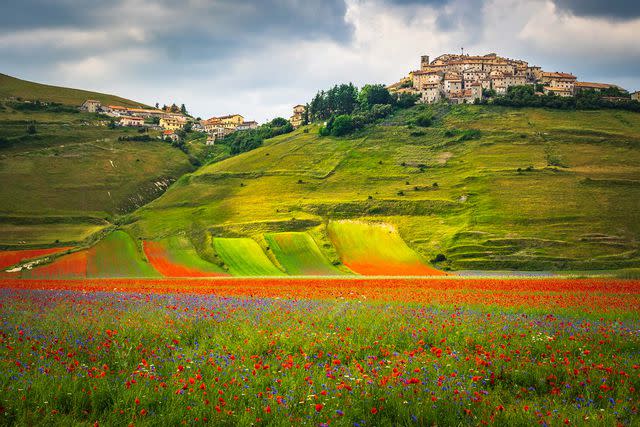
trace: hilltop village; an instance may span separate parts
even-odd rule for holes
[[[565,98],[576,96],[583,92],[596,92],[601,99],[608,102],[639,101],[640,92],[629,93],[624,89],[614,84],[579,81],[575,75],[567,72],[547,71],[524,60],[502,57],[494,53],[478,56],[459,54],[443,54],[431,61],[428,55],[421,56],[419,70],[413,71],[396,83],[386,86],[388,92],[395,95],[408,94],[417,97],[418,102],[429,104],[444,101],[454,104],[470,104],[491,98],[505,96],[512,87],[529,86],[532,94],[539,96],[552,95]],[[207,133],[207,146],[235,132],[259,128],[256,121],[246,121],[241,114],[231,114],[202,120],[193,118],[175,105],[161,108],[134,108],[112,105],[102,105],[99,100],[85,100],[80,110],[101,113],[118,120],[117,125],[147,127],[163,131],[163,138],[175,141],[180,139],[180,130],[186,129]],[[289,122],[294,129],[310,121],[309,105],[295,105]],[[612,91],[617,96],[609,96]]]
[[[217,139],[220,139],[237,131],[256,129],[259,124],[255,121],[246,121],[241,114],[232,114],[201,120],[192,118],[179,108],[174,105],[162,109],[134,108],[112,105],[102,105],[100,101],[94,100],[86,100],[79,109],[83,111],[104,114],[117,120],[117,126],[145,127],[162,130],[164,139],[177,141],[180,137],[178,131],[188,128],[192,130],[207,133],[207,145],[213,145]]]
[[[570,73],[554,71],[544,71],[538,66],[529,65],[527,61],[502,57],[493,52],[482,56],[474,56],[462,54],[444,54],[431,61],[427,55],[421,57],[420,69],[412,72],[406,77],[387,87],[391,92],[416,94],[420,96],[420,101],[424,103],[434,103],[443,99],[455,104],[466,103],[473,103],[485,97],[507,94],[509,88],[515,86],[534,85],[537,95],[554,94],[563,97],[573,96],[580,91],[589,90],[599,91],[612,88],[622,89],[615,85],[603,83],[579,82],[576,76]]]

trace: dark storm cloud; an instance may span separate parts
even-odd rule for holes
[[[78,0],[24,0],[20,1],[9,0],[0,3],[0,32],[46,28],[70,28],[88,29],[116,24],[131,17],[127,14],[113,14],[126,5],[129,13],[134,12],[139,25],[165,24],[162,22],[154,22],[155,12],[160,8],[165,10],[173,19],[172,25],[182,26],[186,33],[174,33],[173,37],[187,37],[191,31],[205,30],[223,37],[223,31],[233,31],[227,36],[231,38],[241,34],[277,34],[298,37],[315,37],[322,36],[333,39],[347,39],[351,31],[344,19],[346,8],[344,0],[265,0],[246,2],[240,2],[229,0],[219,0],[214,2],[200,1],[162,1],[130,3],[125,0],[105,2]]]
[[[578,16],[593,17],[599,17],[612,19],[625,20],[634,19],[640,17],[640,0],[553,0],[557,7],[561,10]]]
[[[119,50],[124,46],[154,51],[168,59],[161,72],[182,66],[187,60],[192,68],[203,62],[222,62],[245,52],[257,49],[275,40],[289,40],[293,43],[304,40],[332,40],[339,43],[347,43],[352,35],[352,27],[345,21],[346,7],[344,0],[261,0],[240,2],[233,0],[186,0],[182,1],[166,0],[157,1],[141,0],[134,2],[123,0],[104,2],[80,0],[12,0],[0,2],[0,38],[24,34],[25,38],[0,46],[0,51],[22,65],[33,67],[48,62],[55,56],[61,61]],[[24,49],[20,44],[39,32],[56,30],[80,32],[73,39],[74,44],[70,46],[64,36],[29,44],[29,55],[23,55]],[[94,44],[91,36],[101,32],[108,34]],[[127,36],[129,30],[134,30],[139,36]]]

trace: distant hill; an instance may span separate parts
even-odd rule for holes
[[[147,107],[146,105],[138,102],[112,95],[82,90],[42,84],[23,80],[0,73],[0,100],[13,97],[25,100],[36,100],[52,102],[68,105],[80,106],[86,99],[95,99],[106,105],[116,105],[134,107],[142,106]]]
[[[426,260],[439,259],[438,266],[459,269],[592,270],[640,267],[640,114],[614,110],[574,111],[465,105],[461,106],[418,106],[395,114],[377,125],[346,138],[320,137],[316,125],[266,141],[263,147],[202,168],[180,179],[164,195],[130,215],[126,229],[134,236],[146,240],[187,233],[200,243],[223,237],[253,237],[268,254],[276,251],[263,238],[274,232],[308,231],[326,256],[334,262],[340,249],[330,235],[334,221],[385,223],[396,228],[406,243]],[[426,128],[415,125],[416,118],[424,114],[432,115],[434,124]],[[364,243],[352,240],[347,244],[355,248]],[[369,263],[375,254],[361,259]]]
[[[4,183],[0,188],[0,248],[23,248],[33,246],[65,245],[70,246],[88,239],[109,227],[118,215],[132,211],[157,197],[173,182],[185,173],[195,169],[186,153],[159,138],[160,131],[155,130],[141,134],[139,129],[123,127],[110,128],[104,118],[94,114],[79,111],[76,107],[88,98],[100,100],[105,103],[136,106],[141,104],[115,96],[28,82],[0,74],[0,181]],[[9,96],[68,104],[58,107],[24,108],[27,104],[8,101]],[[199,148],[205,145],[192,143],[189,147]],[[136,141],[141,135],[145,139]]]

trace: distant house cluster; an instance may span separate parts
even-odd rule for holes
[[[473,103],[483,97],[483,91],[493,91],[498,95],[506,94],[509,87],[527,85],[542,85],[542,91],[539,95],[552,93],[561,96],[572,96],[580,90],[601,90],[618,86],[601,83],[579,82],[573,74],[561,72],[545,72],[538,66],[529,65],[527,61],[502,57],[494,53],[481,56],[473,56],[461,54],[444,54],[431,61],[429,56],[421,56],[421,70],[412,71],[407,77],[387,88],[391,91],[419,94],[423,103],[432,103],[445,99],[452,103]]]
[[[181,114],[158,109],[134,108],[115,105],[102,105],[100,101],[94,100],[86,100],[80,108],[83,111],[94,113],[101,113],[117,119],[120,126],[147,126],[151,127],[156,126],[164,129],[173,130],[181,129],[188,122],[187,117]],[[147,121],[155,117],[159,120],[157,125],[154,121]]]
[[[208,136],[207,140],[207,144],[212,145],[217,140],[237,131],[241,131],[255,129],[259,126],[256,121],[246,121],[242,115],[238,114],[232,114],[219,117],[212,117],[206,120],[199,122]]]
[[[242,115],[238,114],[227,115],[220,117],[213,117],[207,120],[198,121],[178,112],[174,112],[169,109],[153,109],[135,108],[112,105],[103,106],[98,100],[86,100],[79,109],[83,111],[94,113],[101,113],[117,119],[120,126],[149,127],[163,130],[163,139],[175,141],[180,140],[177,131],[182,129],[190,122],[192,130],[207,133],[207,145],[213,145],[216,140],[237,131],[254,129],[258,127],[258,123],[254,121],[246,121]]]

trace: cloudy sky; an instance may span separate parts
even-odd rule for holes
[[[308,101],[317,90],[340,82],[367,83],[391,83],[417,68],[421,54],[436,56],[465,48],[465,53],[482,54],[493,52],[510,57],[525,59],[548,70],[573,72],[580,80],[615,83],[632,90],[640,89],[640,0],[223,0],[112,0],[108,1],[66,0],[3,0],[0,4],[0,72],[35,81],[112,93],[150,104],[184,103],[193,115],[204,117],[236,112],[261,122],[276,116],[289,116],[292,105]]]

